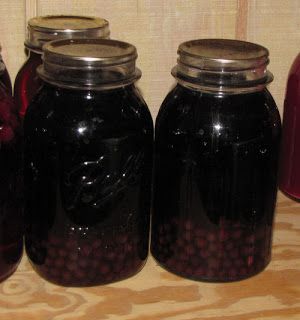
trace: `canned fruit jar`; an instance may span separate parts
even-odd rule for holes
[[[141,74],[135,66],[136,50],[132,45],[122,42],[102,39],[82,40],[64,40],[52,42],[45,46],[44,64],[37,70],[45,83],[34,101],[29,108],[24,120],[25,150],[26,220],[26,249],[30,260],[36,271],[46,279],[61,285],[72,286],[87,286],[108,283],[126,278],[138,272],[145,263],[148,252],[152,166],[153,126],[150,112],[134,84]]]
[[[22,156],[22,148],[19,121],[14,103],[8,88],[3,85],[5,84],[0,83],[0,281],[4,280],[12,274],[16,269],[22,256],[23,246],[23,201]],[[4,72],[4,68],[0,69]]]
[[[51,15],[49,16],[34,17],[28,21],[28,35],[25,43],[25,47],[28,52],[28,58],[17,74],[14,86],[14,95],[21,119],[23,119],[28,106],[41,86],[41,81],[36,72],[37,67],[42,64],[42,46],[46,43],[53,40],[73,38],[105,38],[109,37],[109,28],[108,21],[102,18],[82,16]]]
[[[280,118],[275,102],[265,87],[272,79],[272,75],[265,69],[268,62],[268,51],[259,45],[234,40],[205,39],[186,42],[180,45],[178,64],[172,71],[177,81],[177,85],[167,96],[160,109],[156,122],[154,197],[151,252],[161,265],[170,271],[188,278],[207,281],[233,281],[249,277],[263,270],[269,262],[271,257],[272,230],[277,188],[277,168],[280,131]]]

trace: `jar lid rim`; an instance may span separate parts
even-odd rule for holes
[[[222,91],[228,88],[231,90],[243,88],[253,90],[254,87],[266,85],[272,81],[273,77],[267,69],[269,62],[269,51],[263,46],[253,43],[244,41],[228,39],[198,39],[185,42],[179,45],[178,52],[179,55],[176,67],[173,68],[172,73],[177,80],[189,83],[194,86],[202,87],[215,88],[214,90]]]
[[[48,42],[43,47],[43,60],[54,62],[54,59],[56,63],[65,65],[74,61],[83,66],[98,66],[112,64],[118,64],[137,59],[137,52],[136,47],[126,42],[108,39],[64,39]]]
[[[135,82],[141,75],[135,64],[137,57],[137,52],[136,47],[126,42],[116,40],[104,39],[63,39],[49,42],[43,46],[43,65],[38,69],[38,73],[43,80],[62,86],[70,87],[85,88],[119,87],[129,83]]]
[[[55,40],[81,38],[109,38],[110,33],[109,26],[109,22],[103,18],[90,16],[62,15],[50,15],[46,16],[40,16],[32,18],[28,21],[27,32],[27,36],[25,42],[25,47],[32,51],[41,52],[44,44]]]
[[[78,32],[87,31],[93,29],[101,29],[107,27],[109,23],[106,19],[98,17],[90,16],[63,15],[48,15],[44,16],[39,16],[32,18],[28,22],[28,27],[34,29],[38,31],[49,32],[70,32],[74,33]]]
[[[263,46],[250,42],[231,39],[210,39],[199,39],[187,41],[180,44],[178,50],[179,60],[186,64],[203,69],[210,70],[215,69],[215,70],[219,69],[223,71],[227,69],[234,70],[250,69],[257,65],[268,64],[269,51]]]

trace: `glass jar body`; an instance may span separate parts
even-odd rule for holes
[[[18,119],[12,97],[8,92],[8,90],[4,85],[0,84],[0,173],[0,235],[0,281],[4,280],[12,274],[16,269],[21,259],[23,248],[23,214],[22,161],[22,150],[20,128]]]
[[[45,85],[31,104],[26,115],[24,124],[25,140],[26,229],[25,241],[27,254],[36,271],[48,280],[64,286],[89,286],[107,283],[127,278],[140,270],[145,262],[148,252],[148,242],[150,210],[153,133],[152,119],[148,109],[134,85],[112,90],[100,91],[86,91],[63,89],[49,85]]]
[[[209,281],[233,281],[249,277],[263,270],[270,260],[271,254],[272,227],[277,188],[277,164],[280,130],[280,117],[274,101],[267,90],[244,94],[231,94],[207,93],[189,89],[178,84],[166,98],[161,107],[157,118],[155,135],[154,198],[151,251],[153,255],[162,266],[175,273],[188,278]]]
[[[36,70],[38,66],[42,64],[42,54],[37,52],[29,51],[28,59],[26,61],[19,71],[16,77],[14,87],[14,95],[16,106],[18,110],[21,120],[23,119],[26,112],[28,106],[42,84],[41,80],[38,76]]]
[[[281,149],[280,170],[279,186],[282,191],[295,198],[300,199],[300,171],[299,167],[300,159],[300,137],[299,133],[300,121],[300,90],[299,86],[300,76],[300,53],[296,58],[289,73],[285,97],[283,118],[282,139]]]

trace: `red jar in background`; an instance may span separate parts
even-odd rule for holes
[[[281,154],[279,188],[287,194],[295,198],[300,199],[300,121],[300,53],[296,58],[290,70],[288,78],[285,100],[284,106],[282,139]]]
[[[43,44],[52,40],[71,38],[109,38],[109,23],[104,19],[95,17],[73,16],[63,16],[47,16],[31,18],[28,22],[28,36],[25,42],[25,47],[29,52],[27,60],[18,73],[14,85],[14,96],[21,120],[24,116],[27,108],[29,104],[41,85],[41,81],[36,74],[36,68],[42,64],[42,48]]]
[[[3,71],[0,76],[0,80],[8,90],[8,91],[11,95],[12,91],[12,86],[10,77],[4,62],[1,53],[2,49],[0,44],[0,60],[2,68],[4,68]]]
[[[0,282],[11,275],[16,270],[22,255],[23,237],[22,200],[23,196],[21,143],[21,139],[19,123],[17,112],[9,89],[1,81],[0,86]],[[0,61],[0,78],[2,79],[5,75],[5,68]]]

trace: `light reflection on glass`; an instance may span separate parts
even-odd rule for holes
[[[222,127],[220,123],[218,123],[214,125],[214,129],[218,131],[221,129],[222,129]]]
[[[87,129],[86,127],[79,127],[77,130],[79,134],[83,134]]]

